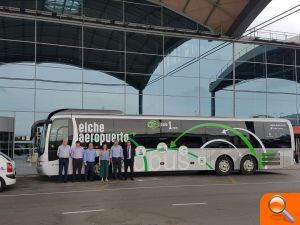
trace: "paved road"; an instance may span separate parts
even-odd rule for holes
[[[38,224],[47,225],[61,224],[84,225],[113,225],[117,224],[126,225],[213,225],[254,225],[259,224],[259,200],[264,193],[271,192],[300,192],[300,170],[286,170],[269,173],[261,173],[251,176],[232,175],[227,177],[221,177],[206,173],[170,176],[149,176],[136,178],[135,181],[110,181],[104,184],[99,181],[83,183],[61,183],[41,177],[35,177],[19,178],[17,183],[14,187],[10,187],[6,192],[0,194],[0,212],[1,224],[26,225]]]

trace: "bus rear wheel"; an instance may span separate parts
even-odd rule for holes
[[[220,175],[228,175],[232,172],[233,168],[233,163],[230,157],[223,155],[225,156],[221,156],[217,159],[215,169],[217,174]]]
[[[249,155],[244,157],[243,157],[240,164],[240,170],[241,174],[246,175],[252,175],[256,172],[257,168],[257,161],[253,156]]]

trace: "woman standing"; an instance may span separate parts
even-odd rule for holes
[[[100,172],[100,175],[101,181],[108,181],[108,177],[109,163],[109,152],[107,148],[107,144],[105,142],[102,146],[102,148],[99,155]]]

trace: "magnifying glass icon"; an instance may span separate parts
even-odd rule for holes
[[[293,223],[295,222],[295,219],[285,210],[286,208],[286,203],[285,199],[278,195],[276,195],[272,197],[269,202],[269,207],[270,211],[276,214],[283,213],[288,220]]]

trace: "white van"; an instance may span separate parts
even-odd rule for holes
[[[6,187],[7,186],[12,185],[16,183],[16,175],[15,162],[8,156],[0,152],[0,192],[4,191]]]

